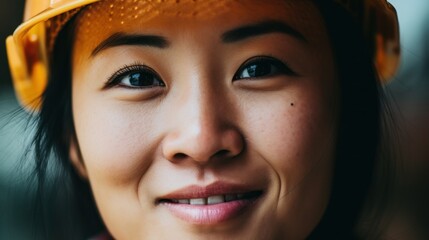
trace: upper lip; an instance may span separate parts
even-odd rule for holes
[[[242,194],[255,191],[262,191],[262,189],[258,189],[254,187],[244,185],[222,182],[215,182],[205,186],[191,185],[177,190],[165,195],[158,198],[157,201],[168,199],[186,199],[203,198],[207,198],[211,196],[231,194]]]

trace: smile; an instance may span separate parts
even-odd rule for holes
[[[176,204],[200,205],[212,205],[217,204],[234,201],[249,200],[253,198],[257,197],[262,194],[261,193],[260,191],[256,191],[247,193],[239,194],[232,194],[218,195],[210,196],[206,198],[202,198],[180,199],[161,199],[160,202],[162,202]]]
[[[234,219],[246,212],[251,212],[256,206],[258,201],[263,195],[263,190],[248,190],[247,187],[217,183],[204,187],[193,186],[182,189],[157,200],[156,205],[161,208],[166,209],[173,216],[187,223],[195,225],[214,225],[222,223],[229,220]]]

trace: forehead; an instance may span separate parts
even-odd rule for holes
[[[90,5],[81,12],[76,21],[76,42],[80,43],[84,42],[86,47],[92,47],[112,35],[119,32],[129,32],[134,33],[144,31],[164,35],[166,31],[171,33],[188,29],[199,29],[222,32],[241,25],[267,20],[279,20],[284,21],[311,39],[315,37],[321,32],[313,30],[321,29],[321,20],[318,11],[311,0],[268,0],[264,1],[258,0],[105,0]]]

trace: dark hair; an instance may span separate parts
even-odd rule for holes
[[[371,48],[366,42],[359,26],[348,13],[332,1],[314,1],[324,17],[333,48],[340,81],[340,117],[332,191],[329,204],[321,221],[309,238],[314,239],[353,239],[357,238],[374,239],[378,237],[379,216],[383,214],[381,205],[386,199],[392,177],[394,162],[380,157],[383,125],[382,93],[376,72],[372,63]],[[88,183],[80,179],[69,160],[69,144],[74,135],[74,130],[71,103],[71,50],[74,28],[71,20],[59,34],[52,55],[50,79],[43,95],[34,142],[36,157],[36,168],[40,206],[45,206],[44,200],[48,166],[53,165],[57,175],[52,185],[56,188],[52,192],[50,202],[57,202],[59,198],[69,200],[68,213],[64,213],[64,208],[51,212],[42,210],[49,219],[55,219],[55,228],[44,228],[42,233],[45,239],[81,239],[103,228]],[[58,227],[69,213],[74,218],[72,226],[66,229]],[[358,223],[364,217],[366,225],[359,229],[360,234],[356,233]],[[381,169],[383,174],[377,178],[383,181],[375,181],[375,175]],[[368,200],[367,217],[361,215]],[[52,226],[47,222],[45,226]]]
[[[42,216],[42,221],[37,229],[36,235],[43,239],[85,239],[102,231],[103,225],[99,215],[88,183],[78,176],[69,159],[69,146],[74,134],[71,100],[71,48],[73,40],[74,24],[73,18],[67,23],[59,34],[56,41],[51,58],[51,67],[50,78],[45,91],[41,97],[40,111],[37,116],[36,124],[37,124],[33,142],[35,157],[35,172],[38,181],[37,190],[37,208],[36,216]],[[54,206],[48,208],[48,204]]]
[[[363,33],[363,29],[352,16],[333,1],[315,1],[324,18],[333,49],[340,81],[340,123],[337,141],[336,158],[331,200],[321,222],[312,235],[316,240],[321,236],[334,237],[343,236],[342,239],[379,239],[388,217],[388,200],[393,191],[398,153],[393,152],[390,140],[391,131],[395,129],[395,124],[372,59],[373,47]]]

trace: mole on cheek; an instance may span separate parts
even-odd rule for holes
[[[290,106],[294,106],[295,104],[294,103],[290,103]]]

